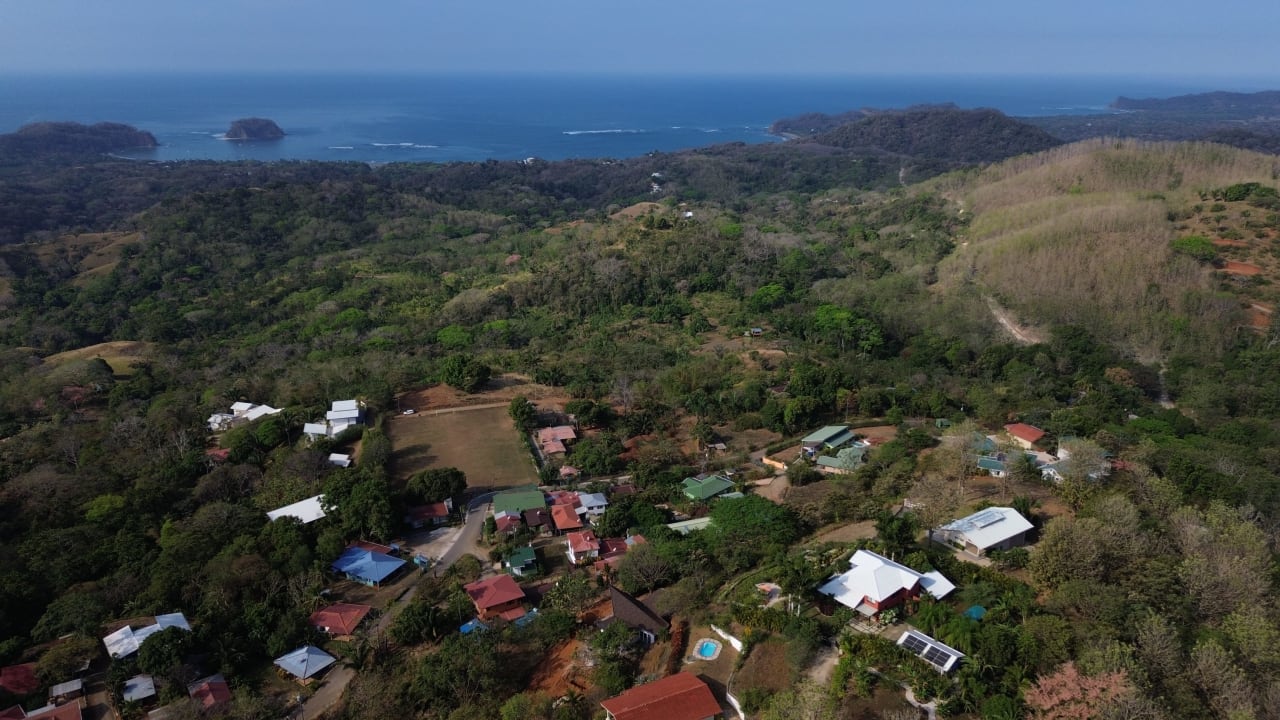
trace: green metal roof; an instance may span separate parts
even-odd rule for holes
[[[509,554],[507,558],[507,564],[512,567],[522,567],[536,561],[536,551],[531,547],[525,546],[516,549]]]
[[[848,434],[852,440],[852,434],[847,426],[839,425],[834,426],[825,426],[804,437],[801,442],[806,445],[814,443],[820,443],[825,445],[830,444],[833,439],[837,438],[843,434]]]
[[[713,475],[700,480],[696,478],[686,478],[683,483],[685,495],[694,500],[706,500],[734,488],[734,484],[724,477]]]
[[[495,514],[506,511],[519,514],[526,510],[546,507],[546,502],[542,492],[535,486],[516,488],[498,493],[493,498],[493,510]]]
[[[989,471],[1005,471],[1006,467],[1005,463],[995,458],[983,456],[979,458],[977,464],[978,468]]]

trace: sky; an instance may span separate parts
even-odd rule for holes
[[[653,74],[912,75],[982,74],[1163,76],[1189,78],[1280,77],[1273,33],[1280,24],[1280,3],[1255,0],[1073,0],[1048,3],[1034,0],[875,0],[795,0],[788,2],[749,0],[545,0],[375,0],[366,3],[347,0],[0,0],[0,73],[232,72],[585,73]]]

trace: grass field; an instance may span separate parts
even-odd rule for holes
[[[60,365],[71,361],[101,358],[109,364],[116,375],[129,375],[134,371],[134,364],[148,360],[153,348],[150,343],[139,341],[112,341],[54,354],[43,359],[45,363],[52,366]]]
[[[401,481],[422,470],[437,467],[457,467],[466,474],[469,488],[501,488],[536,483],[538,479],[530,452],[522,443],[504,405],[500,407],[470,409],[462,408],[434,414],[426,412],[411,416],[394,416],[386,426],[393,449],[391,468],[395,478]]]

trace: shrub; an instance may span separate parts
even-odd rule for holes
[[[1216,258],[1217,254],[1216,248],[1207,237],[1196,235],[1192,235],[1176,239],[1172,242],[1172,247],[1175,252],[1187,255],[1201,262],[1210,262]]]

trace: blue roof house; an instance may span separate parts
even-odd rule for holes
[[[345,576],[349,579],[370,586],[377,586],[406,564],[404,560],[379,552],[353,546],[346,549],[343,553],[331,566],[334,571]]]

